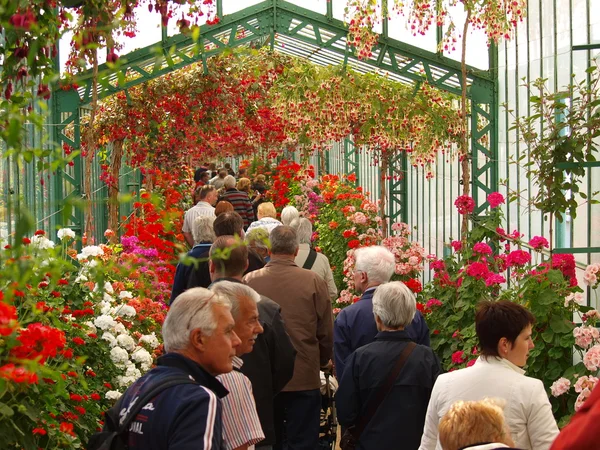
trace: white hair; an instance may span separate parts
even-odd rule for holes
[[[217,322],[213,309],[214,305],[221,305],[231,310],[231,303],[228,298],[204,288],[192,288],[182,293],[174,299],[163,324],[162,331],[165,351],[169,352],[186,349],[189,344],[190,332],[195,329],[200,329],[203,334],[211,335],[217,327]]]
[[[258,303],[261,299],[259,294],[255,290],[248,286],[240,283],[223,280],[211,285],[210,290],[229,299],[231,303],[231,313],[235,321],[238,317],[240,308],[240,301],[242,298],[246,298]]]
[[[293,206],[286,206],[281,212],[281,221],[283,225],[287,225],[289,226],[294,219],[298,219],[299,217],[299,213],[297,209]]]
[[[236,182],[235,177],[231,175],[228,175],[223,179],[224,187],[228,189],[237,187],[236,186]]]
[[[195,243],[197,244],[201,242],[213,242],[216,238],[213,227],[215,216],[198,216],[194,221],[192,229],[193,238]]]
[[[354,270],[364,272],[367,274],[370,283],[385,283],[390,280],[395,271],[395,257],[393,253],[383,246],[370,246],[357,249],[354,254],[356,261]]]
[[[411,290],[403,283],[399,281],[394,281],[377,286],[373,298],[373,314],[378,317],[384,326],[395,329],[410,325],[416,313],[416,302],[415,297]]]
[[[295,219],[291,222],[290,226],[296,230],[298,243],[301,244],[310,244],[312,236],[313,230],[310,220],[303,218],[298,218],[300,219]]]

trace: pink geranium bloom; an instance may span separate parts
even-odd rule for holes
[[[454,251],[458,252],[459,251],[462,249],[462,244],[460,241],[456,241],[456,240],[451,242],[451,246],[453,247]]]
[[[523,250],[513,250],[507,257],[507,264],[510,266],[523,266],[531,261],[531,255],[527,252]]]
[[[486,279],[489,273],[489,270],[486,264],[482,262],[474,262],[467,267],[466,271],[468,275],[478,279]]]
[[[492,255],[492,250],[491,248],[488,244],[481,242],[478,243],[473,246],[473,251],[480,254],[485,255]]]
[[[466,359],[466,355],[465,357],[464,351],[457,351],[452,354],[452,362],[455,364],[462,364]]]
[[[475,207],[475,201],[470,196],[462,195],[457,198],[454,203],[457,209],[460,214],[467,214],[472,213]]]
[[[549,248],[549,244],[546,238],[545,238],[541,236],[534,236],[529,242],[530,245],[536,250],[540,250],[545,247],[545,248]]]
[[[501,275],[495,273],[491,273],[486,277],[485,282],[486,286],[490,287],[491,286],[500,284],[506,282],[506,279]]]
[[[491,208],[495,208],[501,204],[505,202],[503,195],[498,192],[492,192],[494,193],[490,193],[487,197],[487,200]]]

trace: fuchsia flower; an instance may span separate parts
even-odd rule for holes
[[[467,274],[477,279],[486,279],[489,273],[489,270],[486,264],[482,262],[474,262],[469,265],[466,270]]]
[[[461,241],[456,241],[456,240],[451,242],[451,246],[453,247],[454,251],[458,252],[459,251],[462,249],[462,245]]]
[[[490,193],[487,197],[487,200],[491,208],[495,208],[499,206],[501,204],[505,203],[505,199],[504,199],[503,195],[498,192],[492,192],[494,193]]]
[[[473,251],[480,254],[485,255],[491,255],[492,251],[491,247],[487,244],[483,242],[478,242],[480,243],[475,244],[473,248]]]
[[[445,264],[443,260],[435,260],[430,262],[430,267],[431,269],[436,271],[443,270],[446,268]]]
[[[491,273],[486,277],[485,282],[486,286],[488,287],[506,282],[506,279],[501,275],[495,273]]]
[[[455,364],[461,364],[465,362],[466,358],[464,351],[459,350],[459,351],[454,352],[452,355],[452,362]]]
[[[440,300],[433,298],[429,300],[428,300],[426,304],[426,308],[430,309],[433,307],[442,305],[442,303]]]
[[[507,257],[507,264],[510,266],[523,266],[531,261],[531,255],[527,252],[523,250],[513,250]]]
[[[545,238],[541,236],[535,236],[529,241],[529,245],[530,245],[536,250],[540,250],[545,247],[545,248],[549,248],[549,244],[546,238]]]
[[[472,213],[475,207],[475,201],[470,196],[462,195],[457,198],[454,203],[457,209],[460,214],[467,214]]]

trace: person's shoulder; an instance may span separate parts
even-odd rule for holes
[[[271,318],[280,313],[281,307],[274,301],[268,297],[264,296],[265,295],[260,295],[261,301],[257,305],[260,313],[264,313]]]

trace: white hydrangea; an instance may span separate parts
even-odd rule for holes
[[[116,338],[118,345],[127,350],[130,352],[134,350],[136,348],[136,344],[133,338],[127,334],[121,334]]]
[[[119,316],[124,317],[132,318],[136,316],[136,310],[132,306],[126,305],[122,305],[116,309],[116,312]]]
[[[124,349],[118,346],[116,346],[111,349],[110,355],[111,359],[114,363],[118,365],[122,365],[127,361],[129,360],[129,356],[128,352]]]
[[[119,298],[122,299],[132,299],[133,297],[132,293],[128,291],[121,291],[119,294]]]
[[[94,321],[94,324],[96,327],[106,331],[116,327],[117,323],[113,318],[108,315],[104,314],[103,315],[96,317]]]
[[[102,339],[108,342],[111,347],[115,347],[117,344],[117,340],[114,335],[108,332],[104,332],[101,338]]]
[[[40,235],[34,235],[31,239],[31,245],[40,249],[50,249],[54,247],[55,243],[44,236]]]
[[[141,336],[140,341],[140,343],[143,343],[149,345],[152,349],[156,349],[160,344],[154,332],[150,333],[152,334]]]
[[[118,391],[112,390],[110,391],[109,391],[105,394],[105,398],[109,400],[118,400],[122,395],[122,393]]]
[[[124,325],[121,323],[116,323],[113,328],[113,332],[117,334],[128,334],[128,332]]]
[[[153,359],[150,353],[145,349],[140,347],[133,352],[132,357],[133,360],[143,365],[148,367],[152,365]]]
[[[67,240],[72,239],[74,239],[76,236],[75,232],[69,228],[61,228],[63,229],[58,230],[57,237],[62,241],[66,238]]]
[[[101,247],[91,245],[93,246],[87,246],[83,248],[81,252],[77,255],[77,259],[80,260],[88,259],[91,257],[95,257],[104,255],[104,252]]]

